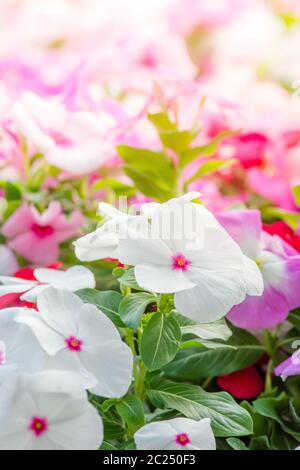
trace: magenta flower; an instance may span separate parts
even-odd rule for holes
[[[59,256],[59,244],[77,235],[83,223],[83,215],[78,211],[74,211],[71,217],[67,219],[62,210],[60,203],[53,201],[49,206],[41,215],[34,206],[29,206],[25,204],[18,208],[4,224],[2,228],[3,235],[9,239],[8,246],[18,254],[30,261],[37,264],[46,265],[57,261]]]
[[[264,283],[264,291],[261,297],[247,296],[244,302],[233,307],[228,315],[228,319],[236,326],[247,329],[255,329],[270,328],[282,322],[287,318],[289,311],[300,306],[300,293],[299,289],[300,275],[300,257],[298,252],[276,235],[272,236],[262,230],[262,225],[259,210],[238,210],[220,214],[217,218],[241,248],[244,254],[256,262],[261,271]]]

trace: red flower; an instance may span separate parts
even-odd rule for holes
[[[281,221],[278,221],[271,224],[263,224],[263,229],[268,233],[272,235],[277,235],[280,237],[287,243],[298,251],[300,252],[300,238],[285,222]]]
[[[256,398],[264,389],[264,382],[262,377],[254,366],[251,366],[246,368],[232,373],[227,375],[221,376],[217,378],[217,383],[219,387],[223,390],[228,392],[236,398],[241,399],[249,399]]]

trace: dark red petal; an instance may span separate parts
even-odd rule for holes
[[[241,399],[251,399],[257,397],[264,389],[264,382],[262,377],[253,365],[249,367],[227,375],[221,376],[217,378],[217,383],[219,387],[223,390],[228,392],[236,398]]]

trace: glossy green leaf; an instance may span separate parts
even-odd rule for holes
[[[144,292],[140,292],[138,293],[130,294],[124,297],[121,301],[119,307],[119,314],[122,320],[128,327],[132,328],[136,328],[139,326],[140,320],[145,311],[146,307],[150,304],[156,301],[156,298],[151,294]]]
[[[238,405],[230,395],[225,392],[209,393],[205,391],[199,386],[172,382],[165,380],[149,387],[148,396],[153,405],[159,408],[166,408],[178,410],[182,414],[188,418],[197,420],[207,417],[211,419],[211,423],[214,434],[218,437],[229,437],[247,435],[252,433],[253,424],[251,417],[247,411]]]
[[[146,366],[150,371],[159,369],[169,363],[175,356],[179,348],[181,339],[181,330],[176,320],[172,314],[167,315],[157,312],[151,318],[144,329],[141,340],[140,350],[142,359]]]

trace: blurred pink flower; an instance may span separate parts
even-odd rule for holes
[[[256,262],[262,274],[264,283],[264,291],[261,297],[246,296],[245,301],[233,307],[228,315],[228,319],[236,326],[247,329],[258,329],[271,328],[281,323],[287,318],[289,311],[300,306],[300,293],[298,288],[300,280],[300,259],[299,252],[276,235],[272,236],[262,230],[262,225],[259,210],[237,210],[222,213],[218,215],[218,220],[239,245],[245,255]]]
[[[87,174],[99,168],[104,161],[107,149],[109,145],[105,140],[106,125],[101,122],[94,114],[87,112],[71,112],[67,110],[65,106],[56,101],[50,99],[46,100],[30,92],[25,92],[20,99],[15,105],[13,111],[13,120],[17,131],[39,150],[45,154],[45,157],[49,163],[57,167],[74,175],[80,175]]]
[[[82,214],[78,211],[74,211],[71,217],[67,219],[63,212],[59,202],[53,201],[41,215],[35,207],[24,204],[16,210],[4,224],[2,228],[2,232],[5,237],[9,239],[7,246],[18,254],[33,263],[37,264],[46,265],[57,261],[59,256],[59,244],[73,237],[78,234],[84,220]]]

